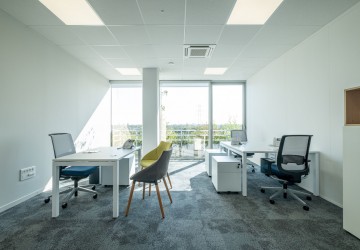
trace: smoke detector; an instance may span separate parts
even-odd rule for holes
[[[206,58],[210,57],[216,45],[184,45],[184,56],[187,58]]]

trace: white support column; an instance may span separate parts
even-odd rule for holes
[[[143,98],[142,96],[143,103],[143,139],[142,146],[143,154],[145,154],[156,147],[159,142],[159,85],[158,68],[143,68]]]

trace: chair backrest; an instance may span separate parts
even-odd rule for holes
[[[156,164],[157,166],[157,171],[158,175],[156,178],[156,179],[160,179],[166,175],[168,171],[169,162],[171,157],[172,152],[172,148],[168,149],[170,150],[164,150],[161,155],[157,162],[154,165]]]
[[[308,158],[309,149],[312,135],[283,135],[281,140],[277,157],[277,165],[279,170],[288,173],[293,172],[299,174],[303,174],[307,175],[309,171]]]
[[[168,170],[169,163],[172,152],[172,148],[168,149],[170,150],[164,150],[161,155],[159,159],[153,164],[146,168],[136,173],[132,176],[129,178],[132,180],[151,183],[156,182],[156,181],[161,179],[162,178],[167,174]]]
[[[156,149],[156,160],[160,158],[163,152],[163,151],[168,150],[171,148],[172,144],[171,142],[161,141],[157,148]]]
[[[54,154],[55,158],[61,157],[67,155],[76,153],[76,151],[73,140],[71,134],[67,133],[52,133],[54,134],[49,134],[49,135],[51,138],[53,146]]]

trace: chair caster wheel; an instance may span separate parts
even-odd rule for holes
[[[63,203],[62,206],[63,209],[67,208],[67,203]]]
[[[78,196],[78,191],[75,191],[74,195],[77,196]]]
[[[95,184],[92,188],[92,190],[95,190],[96,188]]]
[[[263,193],[265,193],[265,189],[261,188],[261,190],[259,190]]]
[[[255,169],[252,169],[252,172],[255,173]]]
[[[270,204],[275,204],[275,201],[273,200],[269,200]]]
[[[309,207],[307,206],[303,206],[303,208],[305,211],[309,211]]]
[[[50,197],[49,197],[45,199],[44,202],[45,203],[49,203],[50,201]]]
[[[310,201],[312,200],[312,197],[311,196],[307,196],[306,199]]]
[[[96,199],[97,198],[97,194],[94,194],[93,197],[93,199]]]
[[[283,198],[287,199],[285,198],[287,198],[287,193],[283,193]]]

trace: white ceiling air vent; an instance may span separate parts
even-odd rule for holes
[[[210,57],[215,47],[215,45],[184,45],[184,49],[185,57],[188,58],[205,58]]]

